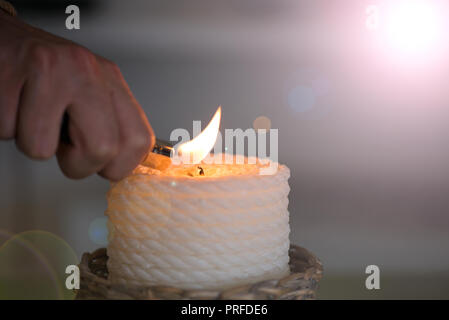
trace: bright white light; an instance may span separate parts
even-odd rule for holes
[[[428,53],[435,49],[441,40],[442,32],[442,20],[435,4],[428,0],[403,0],[401,1],[394,1],[388,9],[386,17],[385,26],[388,39],[392,47],[405,53]]]

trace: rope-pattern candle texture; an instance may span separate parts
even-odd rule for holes
[[[289,225],[288,198],[289,189],[288,180],[290,173],[286,166],[280,165],[275,175],[259,175],[260,164],[213,165],[201,164],[203,176],[191,176],[197,167],[175,166],[163,172],[140,165],[128,178],[112,185],[108,195],[108,215],[109,242],[107,253],[109,257],[107,264],[110,282],[126,285],[161,285],[189,289],[207,289],[228,288],[267,279],[275,279],[288,275]]]

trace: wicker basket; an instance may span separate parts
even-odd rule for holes
[[[307,299],[314,299],[319,281],[322,275],[322,264],[312,253],[301,247],[292,244],[289,251],[291,274],[281,279],[268,280],[221,291],[217,290],[189,290],[163,286],[138,287],[130,286],[125,287],[120,285],[111,284],[108,280],[108,272],[106,264],[108,258],[104,247],[92,253],[84,253],[80,264],[81,284],[77,294],[77,299],[165,299],[169,300],[183,299],[230,300],[269,300],[286,299],[290,300]]]

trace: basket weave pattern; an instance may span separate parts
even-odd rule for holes
[[[127,286],[112,284],[108,279],[108,271],[106,265],[108,258],[105,248],[99,249],[92,253],[84,253],[80,264],[81,284],[77,294],[77,299],[165,299],[169,300],[182,299],[231,300],[237,299],[246,300],[282,300],[315,299],[318,283],[322,276],[322,264],[310,251],[292,244],[289,250],[290,262],[290,274],[284,278],[268,280],[224,290],[190,290],[164,286]]]

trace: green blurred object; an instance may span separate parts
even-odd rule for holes
[[[66,288],[65,283],[68,274],[64,273],[68,265],[78,265],[78,260],[76,255],[70,246],[62,239],[51,233],[37,230],[24,232],[11,237],[0,246],[0,299],[47,299],[70,300],[74,299],[76,294],[74,291]]]

